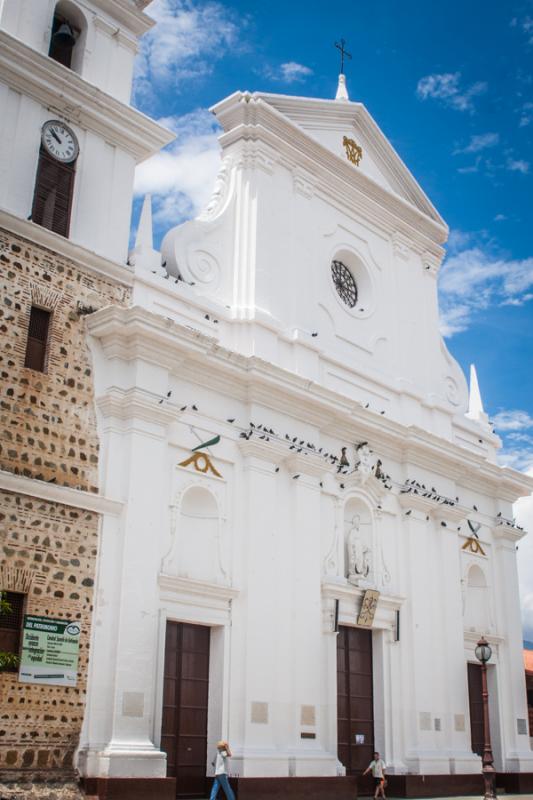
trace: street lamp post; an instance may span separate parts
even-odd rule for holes
[[[493,757],[491,745],[489,715],[487,676],[487,663],[490,659],[492,654],[492,649],[484,637],[481,637],[475,649],[475,654],[481,665],[483,712],[484,746],[482,761],[482,771],[485,787],[485,800],[493,800],[496,796],[496,788],[495,784],[496,774],[493,764]]]

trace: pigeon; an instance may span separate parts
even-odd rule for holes
[[[198,407],[196,405],[192,405],[192,408],[194,411],[198,411]]]
[[[210,318],[209,314],[205,314],[204,317],[206,320],[210,320]]]
[[[478,511],[478,509],[476,505],[474,504],[473,506],[473,510]]]
[[[275,468],[275,472],[278,473],[280,468],[279,467],[279,466]]]
[[[385,412],[383,409],[381,412],[380,410],[380,415],[384,415],[385,413]]]
[[[295,474],[297,475],[294,475],[292,479],[298,479],[300,476],[300,474]]]
[[[349,462],[346,456],[346,447],[342,447],[341,452],[340,465],[343,466],[349,466]]]
[[[365,409],[369,408],[369,403],[366,403],[364,407]]]
[[[320,482],[319,484],[322,489],[323,487],[323,482]]]
[[[343,489],[345,488],[345,484],[340,484],[340,488]]]
[[[445,521],[441,521],[441,526],[443,527],[447,527],[447,523]]]
[[[172,390],[169,390],[167,393],[166,397],[167,396],[168,399],[172,394]]]
[[[184,412],[182,411],[185,411],[187,409],[187,405],[186,405],[182,407],[181,406],[180,411]]]
[[[412,510],[409,510],[405,512],[405,516],[407,516],[411,514],[412,512]]]
[[[235,422],[235,418],[228,418],[226,421],[231,424]]]
[[[313,338],[318,336],[318,332],[312,332],[311,335]]]

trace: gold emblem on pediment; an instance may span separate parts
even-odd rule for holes
[[[218,477],[223,477],[214,466],[208,454],[203,452],[195,452],[192,456],[180,463],[178,466],[185,467],[192,465],[195,471],[205,474],[209,472]]]
[[[363,154],[362,148],[353,140],[344,135],[343,141],[343,145],[345,149],[346,153],[347,159],[356,166],[360,164]]]
[[[469,537],[463,545],[461,550],[467,550],[475,554],[486,555],[478,538],[476,537]]]

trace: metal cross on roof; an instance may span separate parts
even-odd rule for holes
[[[346,41],[342,37],[339,43],[335,41],[335,47],[340,50],[341,56],[341,61],[340,74],[344,74],[344,60],[345,56],[351,60],[352,56],[345,48]]]

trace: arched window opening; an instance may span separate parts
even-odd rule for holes
[[[61,0],[56,5],[53,18],[48,56],[74,71],[80,72],[82,51],[85,45],[86,22],[83,15],[76,5],[68,0]]]
[[[477,565],[472,565],[468,571],[466,585],[465,622],[465,627],[470,630],[482,633],[488,632],[490,626],[489,603],[488,589],[486,577],[482,569]]]
[[[76,161],[79,150],[76,136],[68,126],[58,120],[49,120],[43,125],[31,218],[34,222],[68,238],[69,233]]]

